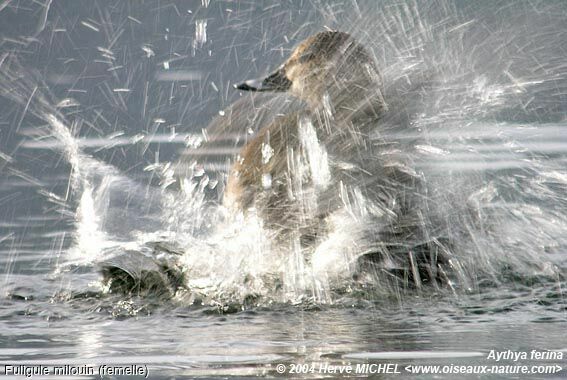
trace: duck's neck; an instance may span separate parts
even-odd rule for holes
[[[359,125],[366,122],[379,119],[387,109],[387,107],[381,92],[378,88],[371,86],[350,85],[339,91],[324,92],[320,99],[317,103],[312,105],[318,114],[322,113],[339,122],[348,122]]]

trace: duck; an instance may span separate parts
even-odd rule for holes
[[[345,212],[353,214],[358,223],[352,245],[365,241],[355,255],[356,273],[370,273],[377,275],[384,271],[410,286],[447,280],[443,266],[448,264],[449,249],[445,240],[432,235],[425,226],[423,208],[426,189],[422,176],[412,168],[412,164],[397,142],[380,133],[381,125],[387,123],[389,108],[385,98],[382,78],[372,53],[349,34],[339,31],[323,31],[309,37],[299,44],[284,63],[264,78],[244,81],[234,86],[239,91],[267,93],[286,93],[305,103],[303,109],[277,117],[269,124],[260,128],[254,138],[243,147],[230,170],[223,201],[226,207],[241,213],[255,212],[278,242],[288,242],[298,236],[302,247],[312,247],[313,252],[330,232],[342,227],[333,224],[333,216]]]
[[[300,247],[310,265],[317,260],[331,262],[335,259],[327,253],[336,240],[327,238],[337,231],[346,237],[347,249],[356,251],[352,254],[352,270],[344,271],[360,282],[375,283],[384,279],[398,290],[400,285],[411,288],[419,288],[424,284],[448,283],[447,269],[450,265],[450,245],[425,227],[423,206],[426,190],[422,176],[413,169],[400,144],[385,133],[403,109],[391,110],[386,100],[382,78],[375,60],[368,50],[348,33],[337,31],[323,31],[307,38],[298,45],[284,63],[264,78],[243,81],[235,86],[237,91],[257,93],[252,105],[246,97],[238,100],[210,123],[206,130],[208,137],[206,150],[224,142],[232,132],[245,137],[244,146],[237,137],[233,145],[239,150],[229,170],[226,185],[222,186],[221,203],[231,214],[258,217],[276,245],[287,251]],[[159,246],[147,254],[127,252],[124,259],[105,262],[101,267],[106,286],[113,292],[158,294],[172,297],[183,285],[186,275],[178,261],[180,255],[168,249],[165,261]],[[182,168],[194,168],[186,163],[202,158],[189,149]],[[285,95],[270,100],[270,94]],[[344,226],[345,220],[355,221],[349,226]],[[139,260],[132,264],[134,255]],[[182,174],[188,169],[179,169]]]
[[[328,157],[363,157],[368,149],[364,128],[373,126],[387,107],[382,94],[380,74],[371,56],[366,49],[346,32],[326,31],[314,35],[301,42],[288,59],[273,73],[262,79],[247,80],[235,86],[237,90],[257,92],[285,92],[305,103],[305,109],[278,117],[270,124],[260,129],[256,136],[244,146],[230,171],[223,203],[230,208],[245,212],[252,207],[271,230],[279,230],[279,236],[299,227],[306,232],[301,235],[312,240],[321,226],[320,221],[330,212],[325,205],[333,205],[333,200],[328,197],[334,193],[330,179],[333,168],[329,167]],[[308,170],[301,170],[302,163],[307,163]],[[317,198],[316,206],[308,198]],[[352,163],[342,163],[352,168]]]

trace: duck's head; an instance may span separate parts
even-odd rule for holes
[[[268,91],[279,92],[288,91],[293,95],[308,102],[313,108],[321,105],[327,96],[335,107],[344,104],[346,100],[367,99],[373,93],[378,94],[381,100],[381,78],[373,59],[366,49],[347,33],[335,31],[324,31],[316,34],[301,42],[286,61],[273,73],[262,79],[249,80],[235,86],[238,89],[248,91]]]

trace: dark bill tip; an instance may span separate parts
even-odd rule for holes
[[[286,77],[284,69],[280,69],[274,73],[263,79],[258,79],[248,80],[242,83],[234,85],[235,89],[246,91],[271,91],[278,92],[287,91],[291,86],[292,82]]]
[[[239,84],[235,84],[234,87],[236,89],[246,91],[266,91],[266,89],[263,89],[262,81],[258,80],[249,80]]]

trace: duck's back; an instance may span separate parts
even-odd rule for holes
[[[298,108],[299,101],[283,94],[278,96],[259,94],[255,94],[242,97],[220,112],[206,127],[201,129],[203,138],[199,143],[194,145],[189,142],[187,147],[180,151],[179,158],[174,168],[176,176],[181,179],[185,178],[189,179],[207,174],[212,177],[219,177],[219,183],[224,183],[226,175],[243,147],[257,135],[264,127],[269,125],[277,116]],[[218,196],[222,196],[224,188],[220,187]]]

